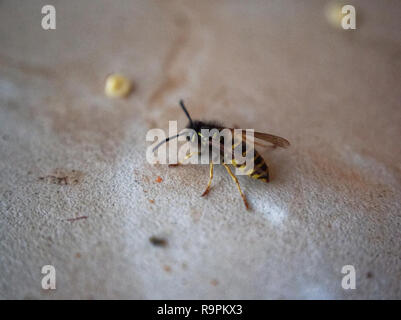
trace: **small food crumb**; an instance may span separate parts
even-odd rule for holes
[[[211,285],[216,286],[218,285],[218,280],[216,279],[212,279],[211,281]]]
[[[149,202],[153,204],[154,202],[155,204],[155,200],[151,199],[149,199]]]
[[[163,268],[166,272],[171,272],[171,267],[167,265],[164,265]]]
[[[167,246],[167,241],[166,239],[154,236],[153,236],[149,238],[149,240],[154,246],[165,247]]]
[[[113,98],[123,98],[127,96],[131,91],[132,87],[131,82],[129,79],[124,76],[120,74],[112,74],[107,77],[105,85],[105,93],[108,97]]]
[[[326,5],[325,9],[325,13],[326,19],[330,25],[331,23],[332,27],[341,28],[341,21],[343,17],[342,10],[343,5],[341,3],[337,2],[330,2]]]
[[[163,180],[159,175],[156,180],[157,183],[161,183]]]

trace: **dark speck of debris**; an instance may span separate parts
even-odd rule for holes
[[[216,286],[218,285],[218,280],[214,279],[211,280],[211,285]]]
[[[50,175],[39,177],[39,180],[43,181],[49,184],[66,185],[75,185],[82,181],[83,175],[83,173],[77,170],[73,170],[55,169]]]
[[[369,271],[366,275],[367,278],[372,278],[373,276],[374,275],[370,272]]]
[[[149,241],[155,246],[162,247],[166,247],[167,245],[167,240],[163,238],[155,237],[157,236],[153,236],[149,238]]]
[[[78,217],[66,219],[66,221],[73,222],[79,220],[86,219],[89,217],[87,216],[80,216]]]

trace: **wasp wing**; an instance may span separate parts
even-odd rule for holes
[[[281,137],[266,133],[265,133],[254,131],[253,134],[254,138],[271,143],[272,144],[279,147],[286,148],[290,145],[289,141]],[[241,129],[237,129],[237,130],[241,130],[242,134],[242,138],[248,142],[253,143],[256,145],[265,146],[267,146],[266,145],[256,142],[258,141],[253,140],[251,136],[246,134],[246,130]],[[230,128],[230,129],[235,135],[235,129]]]

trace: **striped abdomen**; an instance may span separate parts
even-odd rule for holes
[[[248,169],[249,166],[246,166],[246,164],[240,164],[236,163],[235,159],[232,160],[232,165],[233,165],[241,170],[245,170],[245,173],[252,178],[260,180],[265,182],[269,182],[269,171],[268,167],[263,158],[258,152],[256,149],[253,149],[254,154],[254,158],[253,159],[254,165],[253,169]],[[237,148],[241,148],[242,154],[245,158],[246,152],[246,146],[245,142],[242,142],[237,145],[233,145],[233,151]],[[235,152],[233,152],[233,154],[235,154]]]

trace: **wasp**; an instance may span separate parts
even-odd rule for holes
[[[202,144],[217,148],[222,156],[230,153],[233,159],[229,162],[221,162],[235,183],[247,210],[249,209],[249,205],[245,195],[240,186],[238,179],[232,171],[229,164],[241,170],[247,170],[245,164],[238,163],[235,158],[236,151],[238,147],[243,156],[250,152],[254,155],[252,169],[244,172],[248,176],[266,183],[269,182],[269,169],[264,159],[257,150],[253,147],[254,145],[265,146],[263,142],[267,142],[273,145],[273,147],[279,147],[286,148],[290,145],[289,141],[281,137],[266,133],[253,131],[255,141],[248,137],[240,128],[241,135],[238,143],[233,138],[231,148],[227,149],[221,140],[216,142],[216,140],[209,137],[205,137],[202,133],[202,128],[210,131],[215,130],[219,132],[226,129],[230,130],[234,134],[238,131],[233,128],[228,128],[216,122],[192,120],[182,99],[179,103],[189,121],[185,129],[191,129],[192,134],[199,136],[198,143],[200,146]],[[210,160],[209,180],[206,188],[202,195],[204,197],[209,193],[213,177],[213,169],[214,165]],[[185,132],[165,139],[153,148],[153,152],[157,150],[161,145],[184,134]],[[199,152],[194,152],[186,155],[184,161],[188,159]],[[187,141],[195,141],[194,136],[187,136]],[[252,146],[252,149],[247,148],[250,142]],[[179,162],[170,166],[175,166],[182,163]]]

